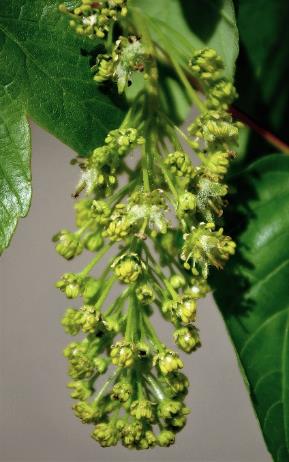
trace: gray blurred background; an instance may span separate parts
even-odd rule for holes
[[[31,210],[28,218],[21,220],[11,246],[0,259],[1,308],[0,367],[0,427],[0,462],[10,461],[97,462],[132,461],[251,462],[267,462],[271,460],[267,452],[234,356],[234,352],[219,313],[211,296],[199,304],[199,324],[203,346],[195,353],[185,358],[185,373],[189,376],[191,387],[187,402],[192,411],[185,429],[178,435],[176,444],[168,449],[155,449],[137,453],[120,447],[105,449],[100,448],[89,436],[91,427],[80,423],[74,416],[70,408],[72,403],[67,388],[66,362],[62,355],[62,349],[71,339],[64,334],[60,325],[60,319],[67,305],[66,298],[54,288],[54,284],[63,271],[81,270],[82,263],[88,259],[87,255],[68,263],[57,255],[51,242],[51,236],[62,227],[73,227],[73,201],[70,196],[78,177],[78,168],[68,166],[73,153],[65,146],[39,128],[32,125],[33,153],[32,167],[33,177],[33,197]],[[162,339],[169,344],[171,329],[161,320],[157,320],[157,328],[162,331]]]

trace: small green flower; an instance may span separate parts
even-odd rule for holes
[[[92,433],[92,438],[96,440],[102,447],[106,447],[115,446],[117,443],[119,439],[119,432],[115,426],[111,423],[102,422],[97,424]]]
[[[82,314],[79,310],[72,308],[67,308],[63,317],[61,323],[66,333],[71,335],[74,336],[78,334],[81,328],[81,324]]]
[[[176,152],[171,153],[167,156],[165,160],[165,164],[169,167],[170,171],[178,177],[186,177],[190,178],[194,176],[194,168],[188,155],[184,152],[180,151],[176,151]]]
[[[84,244],[85,248],[91,252],[94,252],[100,249],[103,245],[103,239],[102,235],[98,232],[95,233],[87,235],[84,241]]]
[[[158,441],[159,446],[163,447],[167,447],[172,445],[175,441],[175,435],[172,431],[168,430],[164,430],[162,431],[161,431],[157,438],[157,443]]]
[[[189,353],[197,349],[201,344],[199,336],[198,331],[195,327],[191,326],[187,326],[177,329],[174,333],[174,340],[179,347],[184,351],[187,353]]]
[[[158,366],[158,367],[162,374],[166,375],[179,369],[183,368],[183,363],[182,361],[176,352],[175,352],[171,350],[167,349],[163,352],[156,354],[153,359],[153,364]]]
[[[134,347],[132,343],[124,340],[116,342],[114,345],[112,345],[110,354],[112,359],[112,363],[117,366],[124,367],[129,367],[133,364],[134,360]]]
[[[105,225],[108,223],[111,212],[109,205],[104,201],[102,200],[93,200],[92,202],[91,209],[91,213],[96,222],[100,224],[101,225]]]
[[[185,261],[185,267],[189,269],[191,267],[196,274],[201,271],[203,277],[207,278],[209,265],[215,266],[217,268],[222,268],[223,264],[227,261],[230,255],[234,254],[236,245],[235,244],[230,237],[223,235],[223,227],[216,231],[214,223],[201,223],[198,228],[192,227],[191,233],[184,235],[184,243],[181,255],[181,259]]]
[[[147,449],[155,446],[157,442],[157,439],[153,432],[151,430],[147,430],[144,435],[141,439],[138,444],[138,448],[143,449]]]
[[[216,147],[235,147],[238,142],[239,126],[240,126],[238,122],[233,122],[231,115],[224,111],[208,111],[208,112],[198,117],[188,129],[190,133],[198,139],[203,139],[207,144],[212,144]]]
[[[206,48],[195,51],[190,61],[189,65],[192,72],[194,76],[204,82],[209,86],[221,77],[224,67],[223,61],[221,57],[217,53],[214,49]]]
[[[138,421],[135,421],[131,423],[126,423],[123,427],[121,431],[121,436],[123,444],[125,447],[130,448],[137,447],[137,445],[141,438],[143,433],[143,427],[142,423]]]
[[[144,419],[152,422],[153,418],[152,404],[149,400],[143,399],[140,400],[137,400],[132,402],[130,409],[130,411],[131,415],[135,417],[138,420]]]
[[[84,380],[80,380],[71,382],[66,386],[69,386],[67,387],[73,390],[70,394],[70,396],[74,399],[78,399],[82,401],[86,400],[90,397],[93,392],[93,391],[89,383],[90,382],[82,381]]]
[[[117,400],[121,402],[127,402],[131,396],[132,394],[132,387],[130,383],[125,381],[121,381],[121,382],[116,383],[113,387],[111,395],[112,399]]]
[[[61,278],[56,284],[56,287],[60,289],[63,293],[64,292],[67,298],[72,299],[77,298],[81,293],[82,288],[83,284],[83,279],[78,274],[70,273],[65,273]]]
[[[177,290],[185,286],[186,284],[185,278],[181,275],[177,274],[174,274],[170,279],[170,283],[174,289],[178,289]]]
[[[111,266],[114,270],[115,273],[119,280],[127,284],[134,283],[145,269],[146,268],[144,264],[140,259],[137,254],[133,253],[128,254],[124,254],[116,258]]]
[[[176,371],[168,376],[165,383],[168,387],[168,391],[169,395],[173,397],[181,395],[186,395],[188,391],[189,383],[188,378],[182,373],[178,371]]]
[[[219,109],[223,110],[227,110],[228,108],[238,96],[235,88],[232,82],[225,80],[227,79],[222,79],[215,84],[211,87],[208,93],[208,97],[207,104],[208,108],[217,110]]]
[[[93,333],[98,325],[100,324],[101,316],[101,314],[97,311],[96,310],[94,306],[88,305],[84,305],[80,308],[81,314],[81,320],[80,322],[82,330],[85,333]]]
[[[77,256],[81,254],[83,250],[83,244],[77,235],[67,230],[62,230],[53,237],[53,241],[57,243],[56,246],[56,251],[67,260],[70,260]]]
[[[119,129],[113,130],[109,132],[105,140],[105,142],[112,150],[116,150],[119,156],[123,157],[124,156],[135,147],[144,143],[144,139],[141,135],[140,137],[136,128],[121,128]]]
[[[85,401],[80,401],[73,406],[73,409],[76,416],[77,417],[83,422],[81,423],[90,423],[94,422],[98,417],[99,419],[99,413],[97,409],[90,404]]]
[[[157,413],[159,417],[165,419],[169,419],[178,414],[183,406],[181,402],[175,400],[171,400],[165,399],[159,403],[157,410]]]
[[[196,195],[190,192],[187,191],[182,194],[179,197],[177,212],[178,216],[181,218],[185,217],[189,212],[191,214],[195,213],[197,205],[197,199]]]
[[[145,283],[143,283],[138,286],[136,290],[136,296],[139,301],[143,304],[146,305],[151,304],[154,300],[155,296],[154,292],[152,288],[149,284]]]
[[[109,359],[107,358],[102,357],[98,357],[94,359],[93,363],[96,371],[99,375],[104,374],[106,373],[109,363]]]

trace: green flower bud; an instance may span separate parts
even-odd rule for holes
[[[127,220],[125,215],[116,215],[114,212],[111,217],[111,220],[103,234],[104,237],[108,237],[112,242],[116,242],[120,240],[124,239],[130,234],[131,228],[131,223]]]
[[[114,70],[114,64],[111,56],[106,54],[105,55],[101,55],[97,57],[96,68],[97,69],[96,73],[93,78],[97,83],[102,83],[113,78]]]
[[[186,192],[179,196],[179,200],[177,212],[179,217],[183,217],[188,213],[194,213],[196,209],[197,205],[197,196],[189,192]]]
[[[91,277],[88,277],[85,279],[85,283],[82,288],[82,294],[84,303],[87,304],[91,303],[96,297],[101,289],[102,284],[101,280],[97,280]]]
[[[166,157],[165,162],[165,163],[169,168],[171,172],[179,177],[186,177],[190,178],[190,177],[194,176],[194,169],[191,163],[191,161],[189,157],[185,152],[177,151],[178,152],[171,153]]]
[[[164,431],[161,431],[157,438],[157,443],[158,441],[159,446],[163,447],[167,447],[172,445],[175,441],[175,435],[172,431],[166,430],[162,430]]]
[[[215,217],[216,216],[220,217],[222,215],[223,211],[224,202],[223,197],[227,194],[228,190],[227,186],[218,182],[212,180],[208,178],[200,176],[196,186],[198,191],[197,194],[197,207],[207,222],[214,221]]]
[[[117,400],[121,402],[127,402],[131,396],[132,394],[132,387],[130,383],[125,381],[121,381],[121,382],[116,383],[113,387],[111,395],[112,399]]]
[[[99,357],[94,359],[94,365],[97,373],[101,375],[102,374],[104,374],[107,370],[109,362],[110,361],[106,358]]]
[[[80,309],[82,315],[81,320],[81,327],[83,332],[86,333],[93,333],[96,329],[100,322],[101,318],[101,316],[99,312],[94,309],[96,308],[90,305],[83,305]]]
[[[119,340],[116,344],[112,345],[110,354],[112,359],[112,363],[117,366],[125,367],[129,367],[133,364],[134,360],[134,351],[133,344],[124,340],[120,341]]]
[[[237,122],[233,122],[231,115],[227,112],[213,111],[208,111],[208,112],[198,117],[188,129],[190,133],[198,139],[203,139],[207,143],[222,147],[235,147],[238,143],[239,124]]]
[[[179,413],[182,407],[182,403],[178,401],[165,399],[166,400],[161,401],[159,405],[158,406],[157,413],[159,417],[165,419],[169,419]]]
[[[138,448],[141,449],[147,449],[155,446],[157,442],[157,439],[153,432],[149,430],[150,431],[146,431],[144,437],[139,441]]]
[[[81,228],[87,225],[88,222],[92,219],[92,215],[91,210],[92,200],[90,199],[85,199],[87,198],[79,200],[74,204],[76,219],[76,224],[78,228]]]
[[[114,269],[115,273],[119,280],[127,284],[135,282],[145,268],[144,263],[140,259],[137,254],[132,253],[130,254],[124,254],[116,258],[111,266]]]
[[[179,369],[183,368],[183,363],[182,361],[176,352],[167,349],[163,352],[157,354],[153,359],[153,364],[158,366],[158,367],[162,374],[166,375]]]
[[[86,249],[90,251],[90,252],[94,252],[98,250],[102,247],[103,243],[103,237],[100,235],[102,234],[95,233],[97,234],[92,234],[87,236],[84,243]]]
[[[90,397],[93,391],[89,383],[84,381],[78,381],[70,382],[67,386],[73,390],[70,394],[70,396],[74,399],[78,399],[82,401],[84,401]]]
[[[211,87],[208,96],[207,104],[208,108],[218,110],[218,109],[227,110],[228,108],[238,96],[238,95],[234,86],[230,81],[224,79],[221,80]]]
[[[80,401],[73,406],[73,409],[76,416],[77,417],[83,422],[81,423],[91,423],[95,421],[99,416],[99,412],[90,404],[84,401]]]
[[[122,128],[114,130],[109,132],[104,142],[112,149],[117,151],[118,155],[122,157],[125,155],[135,147],[144,143],[144,138],[139,136],[137,130],[134,128]]]
[[[219,79],[222,74],[224,67],[222,59],[217,53],[214,49],[205,48],[203,49],[195,51],[190,61],[189,65],[192,72],[194,76],[204,82],[208,85],[210,85],[214,82]]]
[[[182,275],[176,274],[170,278],[170,283],[174,289],[178,289],[177,290],[185,286],[186,282],[184,277]]]
[[[182,321],[182,322],[186,324],[192,322],[194,322],[196,318],[196,312],[197,308],[196,303],[190,296],[183,295],[181,299],[180,303],[178,303],[177,308],[175,313],[178,319]]]
[[[56,284],[56,287],[60,289],[63,293],[64,292],[67,298],[72,299],[76,298],[80,295],[83,281],[81,277],[79,275],[72,273],[65,273],[61,278]]]
[[[62,230],[57,234],[53,237],[53,241],[57,243],[56,247],[56,251],[62,256],[66,259],[69,260],[81,254],[83,250],[83,245],[80,241],[77,235],[66,230]]]
[[[210,288],[207,282],[201,277],[196,277],[198,276],[191,278],[191,287],[187,288],[185,292],[185,294],[189,295],[191,298],[195,299],[199,299],[205,297],[210,290]]]
[[[61,323],[66,333],[71,335],[74,336],[78,334],[81,328],[81,321],[82,315],[80,311],[79,313],[79,310],[71,308],[67,308],[63,317]]]
[[[111,212],[110,208],[106,202],[102,200],[93,200],[91,207],[92,216],[94,217],[95,221],[101,225],[105,225],[108,223]]]
[[[119,433],[115,426],[111,423],[107,423],[103,422],[98,424],[97,424],[91,436],[94,439],[103,447],[107,447],[114,446],[116,445],[119,439]]]
[[[196,317],[196,303],[194,299],[188,295],[184,295],[172,300],[166,300],[162,307],[163,314],[169,313],[173,322],[179,320],[186,324],[195,321]]]
[[[155,296],[154,292],[152,288],[149,284],[144,283],[144,284],[139,285],[136,290],[136,296],[139,301],[143,304],[146,305],[151,304],[154,300]]]
[[[208,177],[217,180],[217,181],[222,180],[226,173],[227,173],[230,161],[235,155],[234,151],[222,151],[218,150],[218,151],[209,152],[207,155],[202,158],[204,174]]]
[[[195,350],[199,347],[201,346],[200,337],[199,339],[198,331],[195,327],[191,326],[187,326],[176,330],[174,334],[174,340],[179,347],[184,351],[187,353],[189,353]]]
[[[135,447],[142,437],[143,429],[141,422],[136,421],[131,423],[126,423],[121,431],[121,434],[123,445],[128,448],[132,448]]]
[[[176,371],[178,372],[171,373],[169,377],[166,378],[166,385],[168,385],[170,390],[169,395],[173,397],[176,396],[182,395],[186,395],[188,391],[189,383],[188,379],[183,373]]]
[[[153,418],[152,405],[150,401],[149,400],[141,399],[143,400],[138,400],[134,401],[131,405],[130,410],[131,415],[135,417],[138,420],[145,419],[152,422]]]
[[[116,333],[120,332],[121,326],[120,328],[120,324],[115,318],[107,316],[103,321],[103,325],[104,325],[106,331],[110,332],[114,332]]]
[[[209,265],[215,266],[217,268],[222,268],[224,263],[227,261],[230,255],[234,254],[236,245],[235,244],[230,237],[223,235],[223,228],[221,228],[217,231],[214,231],[214,223],[201,223],[198,228],[192,227],[191,233],[184,235],[184,243],[181,255],[181,259],[185,261],[185,267],[189,269],[191,266],[197,275],[199,267],[204,278],[207,278]]]

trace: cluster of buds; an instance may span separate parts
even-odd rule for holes
[[[69,364],[71,397],[77,401],[73,408],[76,415],[82,422],[93,424],[92,438],[105,448],[121,442],[127,448],[146,449],[156,446],[169,446],[174,443],[176,434],[185,424],[189,411],[184,402],[189,386],[188,380],[181,370],[185,365],[178,353],[163,344],[149,318],[156,309],[174,326],[173,340],[178,348],[188,354],[201,346],[198,328],[197,300],[206,295],[209,289],[207,282],[210,267],[221,268],[236,248],[230,237],[224,235],[220,222],[227,189],[224,179],[237,142],[239,125],[233,121],[227,110],[235,94],[234,86],[223,77],[224,63],[214,50],[204,49],[194,53],[189,66],[193,75],[200,83],[206,98],[202,104],[205,109],[188,129],[188,134],[173,126],[156,107],[151,116],[148,110],[158,91],[143,92],[136,98],[121,127],[108,133],[102,146],[96,148],[88,158],[79,160],[82,173],[75,197],[85,190],[86,197],[78,200],[75,206],[77,231],[73,232],[63,230],[55,236],[56,250],[60,255],[69,260],[88,250],[96,255],[81,272],[64,274],[56,286],[70,299],[83,298],[79,308],[69,306],[62,321],[65,332],[73,336],[82,333],[86,335],[84,341],[70,343],[64,352]],[[111,23],[126,13],[126,2],[122,0],[96,2],[83,0],[77,8],[60,7],[72,15],[72,25],[80,33],[104,38],[110,29],[110,40],[104,40],[104,53],[97,56],[94,80],[99,84],[111,80],[116,83],[121,94],[130,82],[133,71],[151,70],[152,50],[147,51],[136,30],[128,29],[136,35],[121,36],[113,43]],[[128,154],[137,147],[141,148],[141,159],[133,171],[126,163]],[[199,165],[194,165],[189,151],[181,146],[179,134],[200,159]],[[114,283],[118,287],[119,295],[111,302],[109,294]],[[104,265],[98,266],[107,252],[115,249]],[[126,183],[121,186],[119,179],[121,173],[127,174]],[[105,374],[101,387],[97,386],[98,377]],[[167,146],[175,146],[171,153]],[[96,268],[96,276],[91,275]]]
[[[127,86],[130,86],[132,82],[132,76],[134,72],[144,72],[146,66],[147,58],[144,47],[141,42],[137,37],[133,36],[126,37],[120,36],[116,42],[111,54],[106,53],[97,55],[96,63],[92,70],[95,71],[94,80],[100,84],[111,80],[117,83],[118,93],[123,93]]]
[[[126,16],[127,12],[126,0],[106,0],[102,1],[86,0],[81,0],[80,5],[76,6],[70,6],[70,2],[60,4],[59,9],[62,13],[68,14],[70,18],[70,26],[79,34],[88,36],[91,38],[95,37],[103,39],[109,31],[112,23],[118,20],[122,17]]]
[[[117,175],[122,171],[123,159],[127,153],[137,146],[144,143],[143,137],[138,135],[137,129],[124,127],[119,129],[111,131],[105,139],[105,144],[95,149],[89,158],[76,160],[79,164],[82,170],[82,174],[74,196],[78,196],[81,191],[85,189],[89,193],[99,190],[102,196],[109,196],[117,186]]]

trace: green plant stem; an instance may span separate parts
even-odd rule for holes
[[[112,275],[109,280],[105,283],[100,296],[97,301],[96,306],[95,304],[96,309],[100,309],[104,302],[112,286],[116,280],[117,279],[115,275]]]
[[[164,346],[163,345],[159,339],[148,317],[149,316],[144,316],[143,320],[144,322],[145,330],[146,328],[148,338],[152,341],[159,351],[163,351],[164,350]]]
[[[111,247],[112,246],[111,244],[107,244],[107,245],[103,247],[91,261],[79,274],[79,275],[84,277],[87,276],[94,267],[105,254]]]

